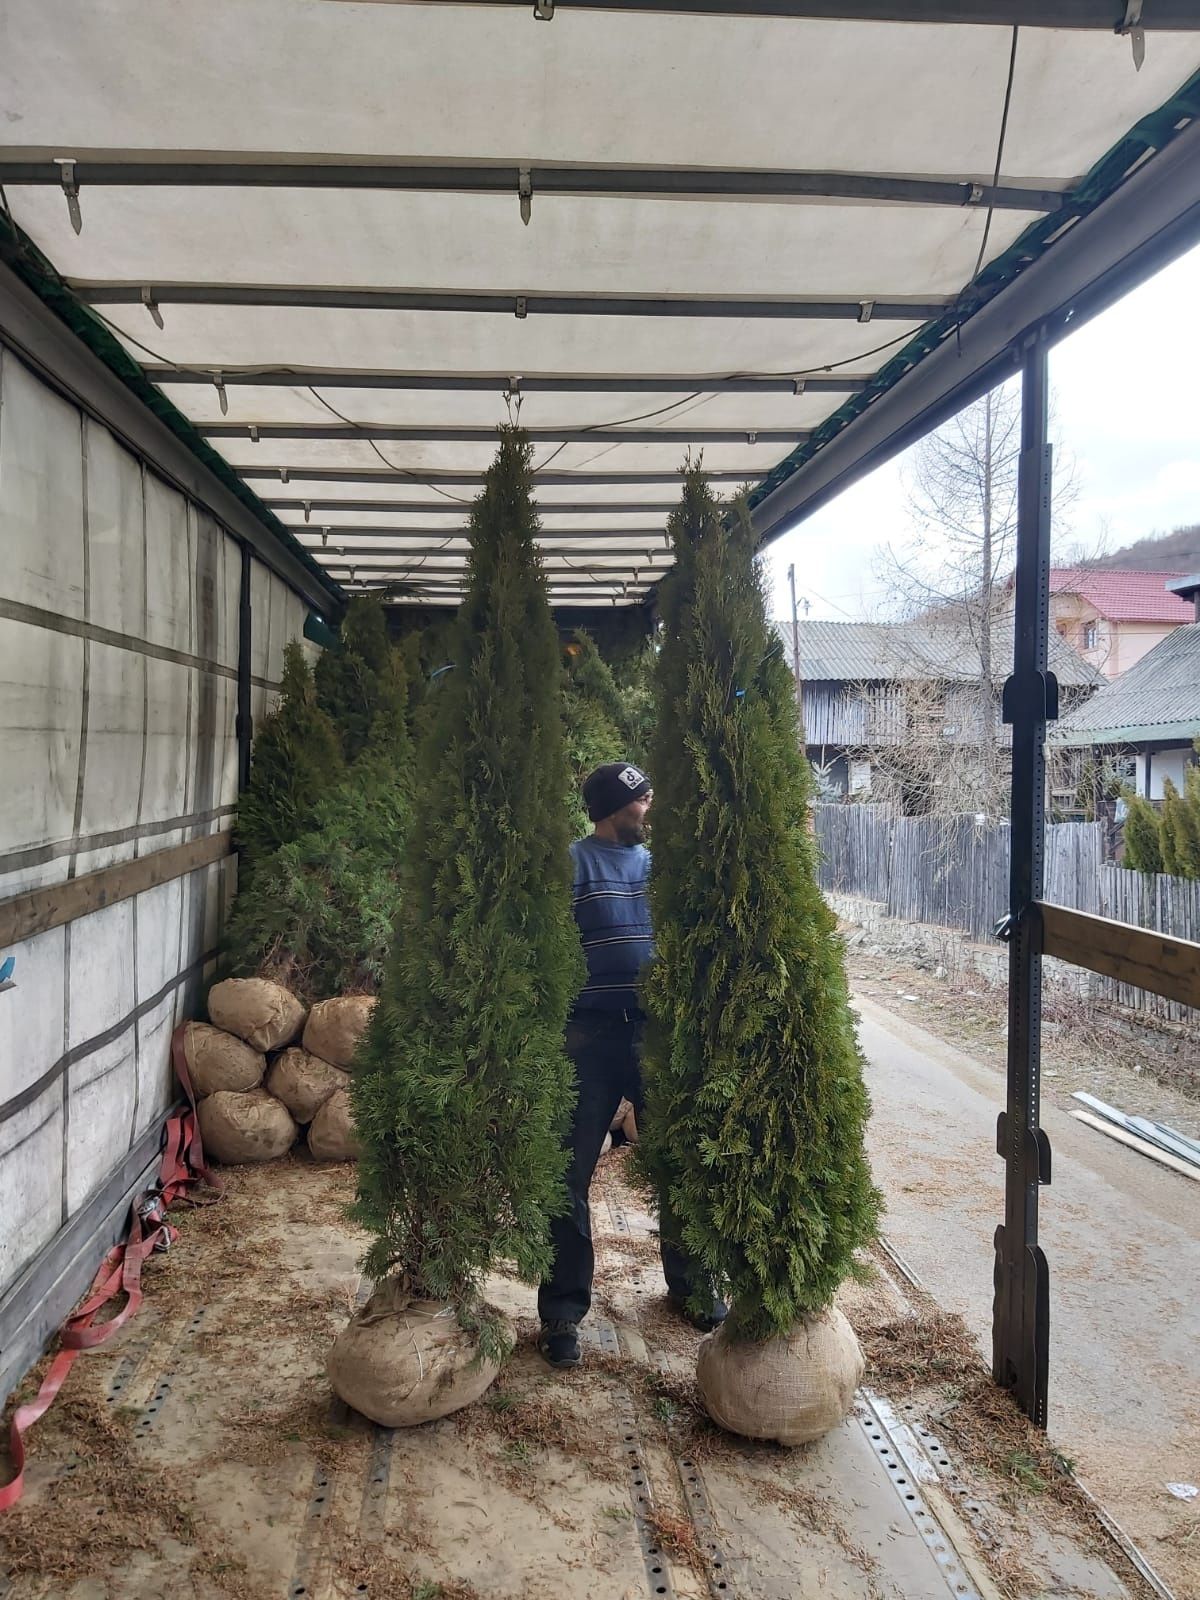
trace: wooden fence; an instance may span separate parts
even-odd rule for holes
[[[842,804],[815,807],[815,828],[821,850],[820,883],[825,890],[865,898],[884,904],[887,916],[956,929],[976,942],[990,942],[1008,904],[1010,829],[994,823],[977,823],[972,817],[902,818],[886,807]],[[1200,881],[1137,873],[1103,860],[1103,824],[1063,823],[1046,827],[1045,899],[1060,905],[1193,940],[1200,940]],[[1093,974],[1088,993],[1167,1020],[1195,1024],[1200,1016],[1195,1010]]]

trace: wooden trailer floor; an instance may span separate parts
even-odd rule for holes
[[[173,1251],[149,1264],[147,1305],[120,1337],[78,1362],[58,1403],[31,1435],[30,1485],[23,1503],[0,1523],[0,1594],[7,1600],[227,1600],[584,1600],[708,1597],[712,1600],[935,1600],[1042,1594],[1109,1599],[1148,1592],[1076,1506],[1048,1487],[1035,1441],[1019,1449],[1022,1421],[969,1414],[971,1353],[949,1321],[917,1305],[886,1270],[846,1295],[846,1307],[874,1360],[855,1416],[820,1445],[797,1451],[751,1446],[720,1435],[698,1412],[691,1380],[697,1338],[665,1306],[650,1221],[621,1179],[619,1157],[603,1165],[593,1197],[599,1273],[584,1368],[570,1375],[551,1373],[534,1350],[533,1291],[498,1277],[489,1294],[520,1320],[521,1343],[486,1402],[433,1426],[396,1432],[375,1427],[339,1406],[324,1379],[324,1353],[360,1290],[356,1261],[362,1242],[341,1217],[353,1174],[295,1158],[268,1167],[230,1171],[226,1198],[216,1207],[178,1213],[183,1235]],[[958,1453],[935,1419],[939,1408],[957,1409]],[[984,1462],[972,1459],[971,1440],[982,1439]]]

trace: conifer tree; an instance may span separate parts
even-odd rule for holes
[[[655,700],[654,683],[657,655],[653,642],[648,641],[613,672],[622,703],[622,724],[625,740],[625,754],[634,764],[644,768],[649,766],[655,719]]]
[[[263,723],[253,744],[250,781],[240,801],[236,835],[242,858],[242,893],[259,864],[277,848],[312,828],[320,800],[342,776],[344,763],[337,730],[317,702],[314,678],[297,640],[286,646],[280,699]]]
[[[798,743],[793,685],[777,639],[768,625],[748,518],[741,506],[726,520],[699,470],[687,469],[681,504],[668,523],[677,563],[660,590],[664,632],[657,669],[658,719],[650,766],[654,779],[652,899],[658,951],[645,985],[651,1025],[646,1064],[648,1106],[640,1158],[687,1250],[733,1295],[729,1334],[740,1339],[765,1340],[827,1306],[875,1229],[879,1205],[863,1149],[868,1100],[849,1006],[842,949],[816,880],[813,840],[806,828],[810,778]]]
[[[356,1216],[373,1236],[364,1265],[375,1279],[392,1278],[406,1294],[456,1303],[463,1318],[481,1278],[495,1260],[507,1257],[529,1278],[539,1277],[548,1262],[548,1216],[562,1201],[562,1138],[573,1083],[562,1045],[566,1010],[582,982],[582,959],[571,912],[560,655],[537,547],[528,442],[507,429],[471,516],[467,590],[456,621],[451,670],[426,702],[431,719],[421,747],[405,897],[388,972],[352,1087],[361,1146]]]
[[[1160,823],[1158,815],[1146,799],[1136,795],[1130,797],[1124,831],[1125,848],[1124,865],[1131,870],[1159,874],[1164,870],[1160,842]]]
[[[1185,790],[1183,795],[1169,778],[1163,782],[1164,799],[1159,821],[1163,871],[1182,878],[1200,877],[1200,784],[1190,770],[1185,776]]]
[[[1178,791],[1170,778],[1163,781],[1163,801],[1159,819],[1159,845],[1163,872],[1172,876],[1181,875],[1182,866],[1180,855],[1184,842],[1181,814],[1183,803]]]
[[[591,827],[581,801],[581,784],[588,773],[601,763],[628,758],[623,735],[623,703],[618,689],[590,634],[577,629],[567,650],[564,692],[564,722],[569,774],[568,805],[574,834],[581,837]]]
[[[1177,854],[1184,869],[1183,875],[1192,879],[1200,878],[1200,766],[1188,765],[1184,775],[1184,792],[1181,803],[1182,817],[1180,843],[1177,847]]]
[[[363,752],[317,803],[312,828],[263,859],[252,894],[239,894],[226,936],[234,974],[273,976],[309,1003],[347,992],[374,992],[381,982],[402,900],[401,884],[407,836],[412,814],[412,751],[407,722],[407,691],[398,658],[392,658],[377,683],[370,732]]]
[[[384,606],[376,597],[358,596],[350,600],[335,644],[321,654],[314,671],[318,703],[337,728],[346,760],[352,763],[366,747],[380,698],[388,693],[387,681],[396,670],[395,652],[389,640]]]

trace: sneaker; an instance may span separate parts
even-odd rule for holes
[[[580,1364],[581,1356],[577,1324],[567,1321],[549,1321],[542,1324],[538,1340],[539,1352],[551,1367],[558,1369],[574,1368]]]
[[[711,1333],[725,1321],[728,1315],[728,1306],[718,1297],[714,1296],[708,1310],[698,1313],[692,1310],[684,1296],[669,1293],[668,1300],[671,1305],[693,1328],[705,1333]]]

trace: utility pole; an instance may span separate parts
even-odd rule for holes
[[[788,567],[788,578],[790,590],[791,608],[792,650],[795,694],[798,713],[802,720],[802,695],[798,641],[798,614],[794,563]],[[801,737],[803,740],[802,721],[801,721]],[[808,605],[806,600],[805,607],[807,613]]]

